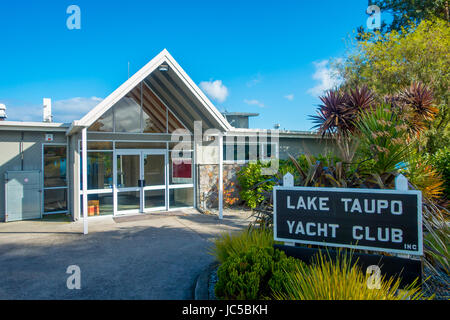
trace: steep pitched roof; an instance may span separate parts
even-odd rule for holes
[[[232,128],[225,118],[185,72],[165,48],[161,53],[160,53],[141,69],[137,72],[99,104],[89,112],[81,119],[73,122],[68,132],[69,135],[78,131],[82,128],[90,126],[107,111],[111,108],[129,92],[140,83],[144,80],[149,86],[153,81],[155,86],[162,83],[161,80],[168,81],[155,75],[155,78],[149,77],[163,64],[168,64],[170,71],[170,82],[173,86],[171,88],[178,91],[174,94],[170,93],[169,97],[179,96],[184,97],[185,106],[181,106],[181,103],[177,100],[178,107],[190,110],[194,110],[198,113],[202,113],[209,125],[217,128],[223,131],[231,130]],[[162,96],[162,91],[160,87],[165,88],[163,83],[159,88]],[[171,109],[171,104],[167,106]],[[192,118],[192,120],[200,120],[198,119]],[[163,96],[161,100],[165,100]]]

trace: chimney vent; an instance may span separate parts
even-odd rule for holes
[[[47,98],[44,98],[43,101],[43,121],[46,122],[52,122],[52,104],[51,99]]]
[[[4,104],[0,104],[0,121],[5,121],[7,117],[6,110],[6,106]]]

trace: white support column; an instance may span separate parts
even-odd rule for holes
[[[82,187],[83,193],[82,199],[83,203],[83,232],[85,235],[88,234],[88,205],[87,182],[87,128],[83,128],[82,131],[82,142],[81,140],[82,148],[82,171],[83,189]]]
[[[404,175],[400,174],[395,178],[395,189],[399,191],[408,191],[409,189],[408,184],[408,180]],[[410,259],[414,257],[412,255],[404,254],[397,254],[398,257]]]
[[[289,172],[283,176],[283,187],[294,187],[294,176]],[[284,242],[284,245],[289,246],[294,246],[295,248],[295,242]]]
[[[218,139],[219,137],[219,186],[218,190],[219,194],[218,196],[219,208],[219,219],[222,220],[223,218],[223,134],[219,133]]]
[[[194,208],[198,209],[197,198],[197,192],[198,192],[197,188],[199,188],[199,184],[197,180],[197,142],[194,137],[193,145],[192,166],[192,171],[193,169],[192,176],[193,174],[194,193]]]

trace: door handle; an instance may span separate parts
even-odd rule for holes
[[[145,187],[145,180],[138,180],[138,186],[141,188]]]

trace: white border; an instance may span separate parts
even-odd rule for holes
[[[346,248],[364,250],[403,254],[416,255],[423,256],[423,241],[422,218],[422,192],[415,190],[402,191],[389,189],[369,189],[345,188],[297,187],[287,187],[275,186],[273,189],[273,214],[274,236],[274,240],[277,241],[306,244],[318,245],[330,247],[342,247]],[[361,193],[392,194],[417,195],[418,218],[417,222],[418,226],[418,250],[414,251],[408,250],[402,250],[383,248],[363,246],[339,244],[335,243],[311,241],[281,238],[277,237],[277,213],[276,198],[278,190],[297,191],[313,191],[336,192]]]

